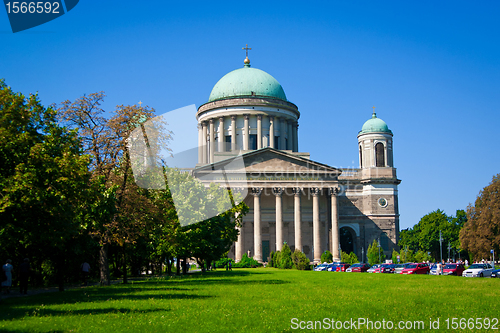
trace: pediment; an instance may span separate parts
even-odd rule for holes
[[[327,174],[331,177],[332,175],[337,176],[342,172],[339,169],[301,157],[285,151],[281,151],[271,148],[265,148],[258,150],[249,152],[234,158],[225,160],[212,164],[203,166],[195,169],[195,173],[201,173],[212,172],[217,170],[228,169],[228,165],[233,172],[252,174],[268,174],[266,175],[276,174],[280,175],[299,174],[305,175],[312,174],[321,175]],[[240,159],[240,163],[235,163],[235,159]]]

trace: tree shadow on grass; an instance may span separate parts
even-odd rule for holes
[[[214,297],[212,296],[200,295],[184,293],[163,293],[161,288],[152,289],[150,288],[110,288],[90,288],[82,290],[72,290],[60,293],[51,293],[41,294],[31,297],[15,298],[4,301],[0,307],[0,320],[9,320],[21,318],[26,316],[39,315],[52,315],[93,314],[127,312],[143,312],[166,311],[170,300],[201,299],[206,299]],[[160,308],[152,310],[136,310],[123,307],[118,309],[114,307],[97,309],[92,308],[79,310],[63,311],[47,309],[46,306],[65,304],[74,304],[78,303],[80,307],[85,307],[85,303],[89,303],[89,307],[93,307],[100,304],[106,305],[107,302],[123,300],[130,301],[166,301],[165,308]],[[175,290],[185,290],[187,289],[163,288],[170,291]]]

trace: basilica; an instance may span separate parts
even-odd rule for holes
[[[250,208],[239,231],[238,239],[228,254],[238,262],[245,253],[259,262],[267,262],[271,251],[279,251],[286,242],[292,251],[299,249],[314,263],[320,262],[321,254],[329,249],[336,261],[340,260],[340,251],[355,253],[361,261],[366,262],[367,247],[376,239],[383,253],[390,257],[393,249],[397,249],[399,232],[398,191],[399,182],[393,163],[393,134],[386,123],[373,112],[357,134],[357,148],[359,152],[359,169],[339,169],[311,159],[309,153],[300,151],[299,147],[298,122],[301,115],[298,106],[288,101],[283,88],[274,77],[267,73],[251,66],[247,55],[243,67],[226,74],[214,86],[207,102],[199,107],[196,114],[198,125],[198,163],[191,173],[203,182],[216,181],[210,175],[229,164],[235,156],[241,156],[245,167],[239,172],[243,176],[224,180],[233,188],[241,187],[247,195],[244,199]]]

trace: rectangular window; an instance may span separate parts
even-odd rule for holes
[[[225,149],[226,147],[225,151],[231,151],[231,136],[225,136]]]
[[[257,135],[255,134],[250,134],[249,137],[249,150],[256,150],[257,148]]]
[[[274,139],[274,147],[272,147],[279,150],[280,148],[279,149],[280,143],[280,139],[279,141],[280,137],[279,136],[275,136]]]

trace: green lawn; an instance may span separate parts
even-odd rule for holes
[[[400,321],[422,321],[426,329],[413,331],[428,331],[430,317],[434,321],[439,318],[440,332],[447,327],[446,319],[450,318],[500,318],[500,279],[477,279],[447,276],[404,276],[400,275],[317,272],[261,268],[257,269],[236,269],[231,272],[221,270],[204,274],[191,274],[187,277],[158,279],[153,279],[108,287],[91,287],[19,298],[4,299],[0,307],[0,332],[230,332],[291,332],[304,331],[293,327],[307,327],[309,321],[321,321],[324,332],[332,330],[325,329],[325,322],[350,321],[358,322],[358,318],[366,318],[373,322],[392,321],[395,326]],[[357,332],[371,332],[376,330],[357,326]]]

